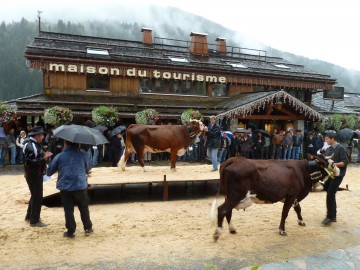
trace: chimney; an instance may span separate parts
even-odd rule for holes
[[[191,32],[190,36],[192,37],[190,47],[190,53],[194,55],[203,56],[209,56],[207,38],[207,34],[201,33]]]
[[[147,45],[151,45],[153,44],[152,35],[152,29],[150,28],[144,28],[144,26],[141,30],[141,32],[143,32],[142,42]]]
[[[226,38],[218,37],[217,36],[216,43],[216,50],[221,54],[225,54],[227,53]]]

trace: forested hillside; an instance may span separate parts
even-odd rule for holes
[[[43,92],[42,91],[42,73],[38,70],[30,70],[26,65],[26,60],[24,57],[25,46],[30,44],[38,32],[38,22],[23,19],[19,22],[6,23],[2,22],[0,26],[0,100],[4,101]],[[140,30],[142,26],[148,27],[142,23],[129,23],[109,21],[87,21],[79,23],[65,22],[60,20],[56,23],[42,22],[40,27],[45,31],[60,32],[73,34],[105,37],[141,41],[141,34]],[[192,20],[197,22],[196,27],[189,24],[185,26],[181,24],[171,24],[164,22],[158,21],[153,35],[159,37],[163,37],[175,39],[186,40],[190,39],[189,35],[191,31],[203,32],[208,34],[208,43],[215,43],[215,39],[219,36],[226,37],[228,45],[243,47],[248,46],[253,43],[244,44],[245,37],[208,20],[194,15],[190,15]],[[337,79],[338,85],[344,86],[347,92],[360,93],[360,72],[350,70],[322,61],[309,59],[305,57],[295,55],[283,52],[267,47],[266,50],[268,56],[279,56],[293,63],[304,65],[313,70],[319,73],[328,74]],[[262,47],[253,47],[253,49],[265,49]],[[182,12],[176,9],[171,12]],[[161,15],[157,18],[161,21]]]

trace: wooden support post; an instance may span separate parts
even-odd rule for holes
[[[166,180],[166,175],[164,175],[164,179],[163,190],[163,200],[166,201],[168,200],[168,182]]]

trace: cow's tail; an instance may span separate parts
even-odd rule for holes
[[[220,194],[221,190],[221,178],[222,166],[220,166],[220,184],[215,198],[212,204],[211,210],[210,213],[210,222],[212,226],[216,226],[216,212],[217,200]]]
[[[215,198],[212,204],[210,215],[210,220],[212,225],[215,226],[216,224],[216,211],[217,199],[222,191],[224,194],[226,198],[226,189],[225,172],[225,168],[232,164],[233,162],[233,158],[231,158],[226,161],[220,166],[220,182],[218,190]]]
[[[118,168],[119,167],[124,171],[125,171],[126,165],[125,154],[126,156],[126,147],[124,147],[124,150],[120,160],[118,164]]]
[[[210,215],[210,222],[212,226],[215,226],[216,224],[216,210],[217,200],[219,193],[220,192],[218,192],[215,199],[214,200],[212,204]]]

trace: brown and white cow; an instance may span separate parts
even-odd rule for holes
[[[301,208],[299,202],[303,200],[309,193],[312,189],[312,185],[322,179],[329,174],[329,170],[334,171],[334,163],[329,158],[322,155],[308,156],[308,160],[252,160],[241,157],[230,158],[220,166],[220,185],[218,193],[223,192],[225,196],[225,202],[218,207],[218,211],[217,228],[213,236],[215,241],[220,237],[224,217],[226,217],[229,227],[230,233],[235,234],[236,230],[231,221],[232,213],[232,209],[245,209],[253,203],[275,203],[280,201],[284,203],[282,213],[279,229],[280,235],[288,235],[285,231],[285,221],[292,205],[297,215],[299,225],[306,226],[301,214]],[[216,198],[212,205],[211,214],[212,220],[215,221],[215,216]]]
[[[204,126],[202,122],[198,120],[191,120],[188,125],[149,125],[133,124],[128,127],[126,133],[126,140],[124,152],[120,160],[119,165],[124,171],[125,169],[127,160],[132,152],[135,151],[137,155],[138,161],[144,171],[146,171],[144,164],[144,152],[150,152],[154,153],[161,152],[170,152],[171,170],[175,170],[177,157],[184,155],[188,147],[203,130]]]

